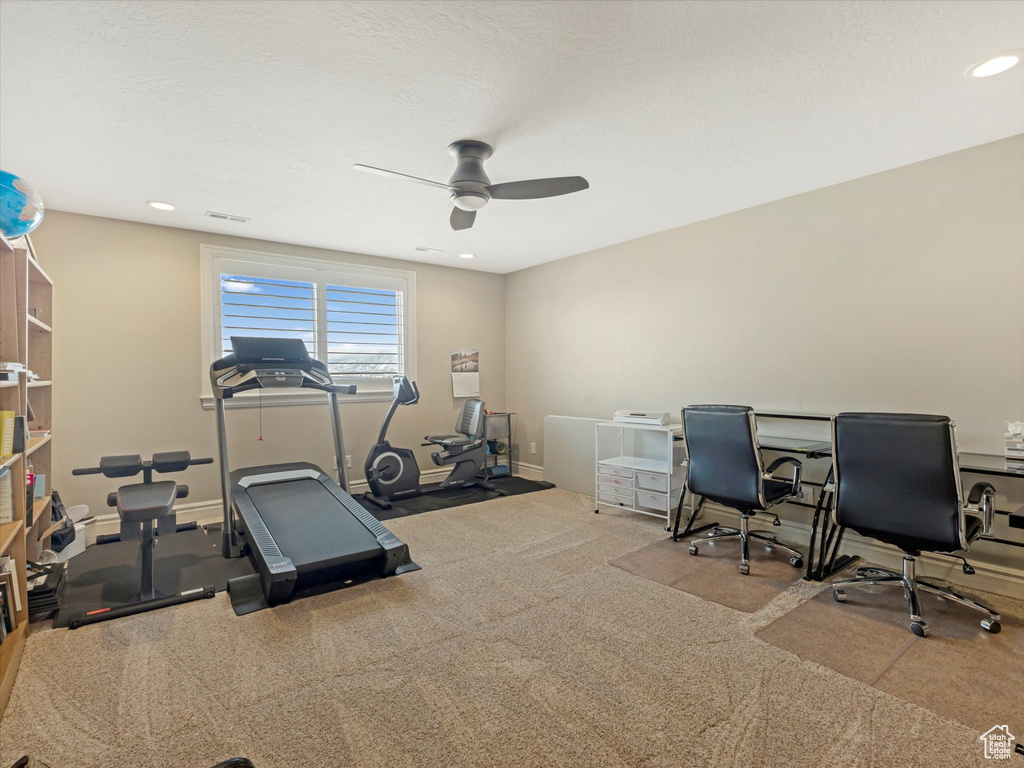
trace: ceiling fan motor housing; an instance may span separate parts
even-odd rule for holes
[[[459,140],[449,145],[448,152],[457,159],[456,168],[448,183],[458,190],[452,194],[452,201],[455,206],[463,210],[472,211],[479,210],[491,199],[487,187],[491,182],[483,167],[483,162],[493,154],[493,148],[485,143],[473,140]]]

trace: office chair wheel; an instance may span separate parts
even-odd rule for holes
[[[833,589],[833,599],[837,602],[846,602],[847,596],[844,590],[838,589]]]
[[[749,575],[749,563],[741,563],[739,566],[739,572],[743,575]]]
[[[697,555],[699,550],[697,546],[695,545],[690,545],[688,549],[690,555]]]
[[[919,637],[924,637],[928,635],[929,631],[928,625],[922,621],[911,621],[910,628],[913,633]]]
[[[803,562],[802,558],[796,557],[792,557],[789,561],[792,566],[796,568],[800,568],[803,566]]]
[[[1001,623],[997,620],[986,618],[988,619],[982,619],[980,623],[983,629],[992,634],[998,634],[1001,630]]]

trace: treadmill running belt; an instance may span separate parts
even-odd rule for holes
[[[321,569],[342,565],[358,563],[377,556],[383,557],[383,551],[374,534],[344,508],[320,482],[314,479],[307,478],[292,481],[250,486],[247,492],[281,551],[291,559],[299,573],[310,567]]]

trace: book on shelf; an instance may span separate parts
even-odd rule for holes
[[[17,589],[17,563],[10,555],[4,555],[0,560],[0,578],[9,577],[12,584],[14,606],[16,611],[20,611],[22,606],[20,593]]]
[[[6,599],[3,590],[0,590],[0,644],[2,644],[8,633],[7,629],[6,612]]]
[[[0,616],[0,623],[2,623],[6,634],[11,632],[17,627],[17,619],[15,605],[13,596],[15,591],[13,588],[13,581],[7,578],[8,574],[0,574],[0,612],[2,612],[2,616]]]
[[[20,373],[25,372],[27,376],[30,372],[23,366],[19,363],[4,362],[0,362],[0,381],[17,381]]]
[[[46,474],[35,473],[34,477],[33,494],[33,501],[41,501],[45,499],[46,493]]]
[[[0,524],[9,523],[13,522],[14,518],[14,494],[13,475],[10,469],[3,466],[0,470]]]
[[[0,459],[5,459],[13,456],[15,429],[15,415],[14,411],[0,411]]]

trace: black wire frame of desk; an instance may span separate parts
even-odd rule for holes
[[[811,581],[822,581],[860,559],[857,555],[838,555],[846,528],[833,523],[830,512],[834,498],[833,471],[830,465],[825,482],[821,484],[817,502],[813,506],[813,513],[804,580]],[[760,435],[758,441],[763,449],[802,454],[809,459],[831,458],[831,443],[826,441],[813,442],[808,440],[802,448],[785,445],[796,441],[774,439],[765,435],[763,441]],[[756,411],[755,416],[760,419],[795,420],[830,423],[832,416],[824,414],[810,414],[764,411]],[[806,482],[809,486],[818,484]]]

